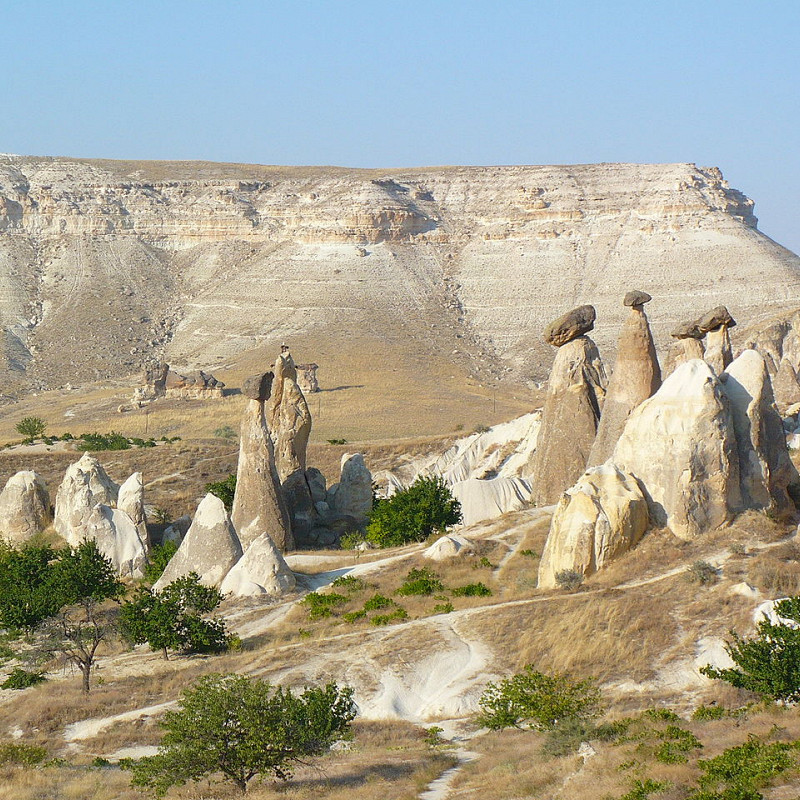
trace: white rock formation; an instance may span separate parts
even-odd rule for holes
[[[602,568],[612,560],[635,546],[647,528],[649,515],[647,501],[636,479],[631,475],[621,471],[611,462],[589,469],[576,484],[565,492],[557,504],[540,564],[538,584],[540,588],[552,588],[557,585],[556,576],[560,571],[571,570],[587,576]]]
[[[340,481],[328,489],[326,502],[331,509],[337,513],[348,515],[360,520],[366,519],[372,507],[372,474],[366,466],[362,453],[350,454],[345,453],[342,457],[340,471]]]
[[[147,527],[145,510],[143,477],[141,472],[135,472],[120,486],[117,501],[117,508],[125,512],[133,522],[141,540],[149,551],[150,543]]]
[[[51,520],[49,495],[43,477],[32,471],[20,471],[10,477],[0,495],[0,537],[13,544],[22,544],[47,527]]]
[[[633,411],[617,444],[612,460],[620,469],[635,476],[643,486],[649,503],[651,516],[656,524],[668,526],[677,537],[689,540],[701,533],[724,524],[741,506],[737,446],[731,413],[720,382],[709,365],[699,360],[692,360],[678,366],[655,394]]]
[[[463,517],[462,524],[468,526],[487,519],[491,519],[506,513],[519,510],[530,504],[532,491],[530,483],[520,478],[497,478],[490,480],[480,480],[474,478],[452,484],[450,489],[454,497],[460,502]]]
[[[66,471],[65,476],[57,491],[55,506],[54,526],[57,533],[63,537],[70,545],[77,545],[83,538],[83,527],[94,506],[100,504],[114,507],[117,503],[119,488],[109,477],[98,460],[87,452],[80,460],[70,465]]]
[[[219,590],[224,594],[231,594],[235,596],[258,596],[262,595],[279,596],[295,589],[296,579],[277,547],[268,534],[262,533],[251,544],[223,580]]]
[[[158,591],[173,581],[192,572],[197,573],[204,585],[219,587],[225,577],[231,568],[242,556],[241,545],[222,501],[214,495],[209,493],[203,499],[198,507],[192,523],[178,550],[168,564],[163,574],[153,586],[154,591]]]
[[[141,537],[136,524],[126,512],[98,503],[93,508],[81,530],[83,540],[94,540],[103,556],[110,559],[118,574],[125,577],[139,578],[144,576],[144,567],[147,562],[147,544]]]
[[[457,534],[452,533],[443,536],[436,540],[427,548],[423,551],[422,556],[427,559],[435,561],[444,561],[466,553],[472,551],[472,543],[467,539]]]
[[[191,526],[192,519],[190,515],[184,515],[171,523],[162,533],[162,545],[168,541],[173,542],[179,545],[182,541]]]

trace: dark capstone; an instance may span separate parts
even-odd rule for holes
[[[698,329],[703,335],[724,325],[731,328],[737,324],[725,306],[718,306],[699,318],[696,323]]]
[[[584,305],[573,309],[552,322],[547,327],[544,332],[544,341],[556,347],[561,346],[593,329],[597,313],[592,305]]]
[[[630,307],[634,307],[643,305],[650,301],[652,298],[648,293],[637,290],[633,290],[626,293],[623,300],[623,305]]]
[[[251,376],[244,381],[242,388],[242,393],[249,398],[255,400],[264,401],[270,398],[272,381],[274,376],[273,372],[267,372],[262,374]]]
[[[697,323],[694,321],[685,321],[678,326],[671,334],[672,337],[678,339],[688,339],[686,338],[702,339],[704,335],[699,329]]]

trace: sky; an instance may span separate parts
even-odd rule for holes
[[[760,230],[799,253],[800,247],[800,0],[637,0],[440,0],[416,1],[281,0],[64,2],[0,0],[0,153],[134,159],[191,159],[269,164],[374,167],[621,162],[687,162],[720,167],[730,184],[755,199]]]

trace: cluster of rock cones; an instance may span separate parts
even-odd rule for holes
[[[767,364],[759,352],[747,348],[733,361],[728,329],[736,324],[726,307],[717,307],[698,320],[683,324],[672,334],[677,341],[668,358],[672,371],[664,382],[644,307],[651,298],[645,292],[632,291],[622,301],[631,310],[619,337],[617,362],[609,381],[594,342],[586,335],[595,325],[594,307],[581,305],[553,322],[545,331],[545,340],[559,348],[552,368],[537,447],[531,465],[534,499],[539,505],[557,504],[539,570],[539,585],[544,588],[556,586],[558,573],[568,570],[587,576],[636,544],[649,525],[665,526],[685,541],[727,522],[746,508],[762,509],[778,519],[795,513],[794,497],[800,497],[800,478],[789,457],[782,422],[775,405]]]

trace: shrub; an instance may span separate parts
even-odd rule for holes
[[[427,596],[444,590],[444,586],[436,574],[424,566],[422,569],[411,569],[408,574],[404,582],[395,593],[401,596]]]
[[[47,757],[47,751],[42,747],[19,742],[2,742],[0,745],[0,765],[16,765],[30,767],[36,766],[42,763]]]
[[[445,602],[434,605],[433,611],[435,614],[442,613],[451,613],[454,609],[454,605],[450,602]]]
[[[524,549],[519,551],[520,555],[531,558],[535,559],[540,557],[538,552],[531,549]]]
[[[342,619],[347,623],[352,624],[361,619],[366,618],[367,613],[364,609],[356,611],[349,612],[342,615]]]
[[[334,445],[342,445],[347,444],[347,440],[343,438],[333,438],[327,440],[329,444]]]
[[[80,448],[87,451],[103,451],[110,450],[117,451],[130,449],[131,445],[129,439],[121,434],[113,431],[107,434],[93,433],[83,433],[80,437]]]
[[[346,575],[335,578],[331,585],[334,587],[346,590],[350,593],[354,593],[366,589],[367,585],[363,579],[350,575]]]
[[[706,561],[700,560],[696,560],[691,566],[687,568],[687,579],[695,583],[702,585],[709,585],[715,583],[718,578],[718,570]]]
[[[398,606],[389,614],[374,616],[370,621],[371,625],[378,626],[386,625],[392,622],[404,620],[408,618],[408,614],[402,607]]]
[[[236,438],[237,434],[235,430],[229,425],[224,425],[214,430],[213,435],[217,438],[221,438],[226,440],[230,440]]]
[[[672,787],[668,781],[656,781],[648,778],[643,781],[637,779],[633,781],[633,788],[628,792],[620,797],[619,800],[648,800],[651,794],[663,792]]]
[[[357,530],[343,534],[340,538],[339,544],[342,550],[351,550],[359,548],[366,540],[363,531]]]
[[[21,420],[15,426],[16,431],[25,437],[25,442],[31,442],[35,439],[41,437],[44,433],[46,429],[46,423],[40,417],[26,417]]]
[[[548,675],[534,670],[533,665],[527,665],[523,672],[496,683],[489,683],[479,702],[481,710],[478,716],[478,723],[495,731],[509,727],[543,730],[552,730],[565,719],[589,720],[601,712],[600,692],[592,680],[579,681],[562,674]]]
[[[207,483],[205,487],[206,492],[210,493],[222,500],[225,507],[229,512],[231,511],[235,494],[237,478],[234,472],[226,478],[220,481]]]
[[[459,523],[462,518],[460,504],[452,495],[447,485],[438,477],[426,478],[420,477],[407,489],[399,491],[389,499],[379,501],[371,511],[366,536],[367,541],[379,547],[389,547],[424,541],[434,533],[444,533],[449,526]]]
[[[168,541],[163,544],[154,546],[151,550],[149,558],[150,562],[146,565],[144,570],[146,579],[152,583],[154,583],[160,578],[169,562],[177,551],[179,546],[175,541]]]
[[[376,610],[380,610],[391,607],[395,604],[391,599],[379,594],[375,594],[372,598],[368,599],[364,604],[363,608],[365,612]]]
[[[572,591],[578,588],[583,582],[584,577],[583,574],[575,570],[569,569],[556,572],[555,580],[558,587],[567,591]]]
[[[463,597],[472,596],[492,596],[492,591],[481,582],[477,582],[458,587],[453,588],[452,591],[453,596]]]
[[[308,607],[309,618],[313,620],[331,616],[335,607],[347,602],[347,598],[343,595],[335,593],[330,593],[322,594],[313,592],[306,595],[301,602]]]
[[[22,690],[41,683],[47,680],[44,673],[39,671],[27,671],[19,667],[15,667],[10,673],[0,686],[0,688],[9,689]]]
[[[716,705],[701,705],[692,713],[692,720],[699,721],[705,721],[721,719],[727,716],[727,711],[724,707]]]

